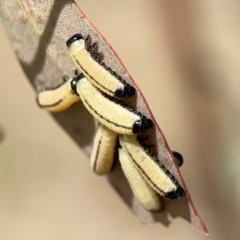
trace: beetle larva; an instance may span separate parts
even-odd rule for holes
[[[121,164],[122,169],[136,198],[140,203],[146,210],[156,212],[161,210],[161,201],[156,191],[151,187],[148,184],[142,176],[135,167],[133,163],[129,158],[125,151],[123,149],[119,149],[119,160]]]
[[[136,134],[143,132],[149,129],[153,126],[153,122],[148,118],[142,115],[141,113],[133,111],[132,109],[127,108],[111,99],[110,99],[105,96],[98,90],[85,78],[83,74],[80,75],[74,78],[71,83],[73,89],[80,97],[85,106],[88,110],[99,122],[118,134],[125,134],[129,135]]]
[[[94,171],[95,172],[100,175],[106,174],[110,172],[112,168],[114,160],[114,153],[115,151],[118,134],[112,131],[106,127],[101,124],[99,124],[97,132],[94,140],[93,147],[90,160],[91,166]]]
[[[163,164],[155,157],[153,155],[149,149],[145,149],[139,142],[137,139],[137,136],[133,136],[121,135],[120,138],[120,144],[125,152],[126,152],[129,158],[133,163],[136,168],[145,180],[158,194],[167,198],[175,199],[180,197],[185,194],[183,189],[175,178]]]
[[[69,54],[78,70],[80,70],[91,83],[100,90],[110,96],[120,98],[126,98],[130,97],[136,93],[135,88],[130,85],[120,76],[110,68],[106,66],[104,62],[102,62],[102,54],[96,52],[97,48],[97,44],[90,45],[90,36],[88,39],[84,39],[81,34],[74,34],[67,42]]]
[[[38,93],[37,100],[38,105],[46,110],[50,112],[56,112],[65,110],[71,106],[71,105],[80,100],[79,96],[72,90],[71,83],[72,77],[71,79],[65,78],[65,81],[59,85],[53,88],[47,88],[44,90]]]

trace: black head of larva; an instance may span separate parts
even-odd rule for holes
[[[80,80],[84,77],[85,77],[82,73],[72,79],[70,85],[71,83],[71,88],[73,92],[77,95],[79,95],[77,91],[77,86],[76,86],[79,81]]]
[[[175,191],[168,192],[165,196],[167,198],[173,199],[177,199],[183,196],[184,194],[185,196],[185,192],[184,189],[180,186],[179,185]]]
[[[66,42],[67,47],[68,47],[74,42],[81,39],[84,39],[82,35],[78,33],[79,34],[76,34],[69,38]]]
[[[153,124],[152,120],[144,116],[139,120],[135,121],[132,127],[132,130],[133,134],[138,134],[146,131],[152,127],[153,125]]]
[[[77,93],[77,87],[76,87],[78,80],[77,82],[76,78],[73,78],[70,84],[71,84],[71,88],[74,94],[75,93],[76,95],[80,95]]]
[[[181,167],[184,161],[184,160],[181,154],[175,151],[172,151],[173,154],[176,162],[179,168],[180,167]]]
[[[135,88],[128,84],[127,84],[122,88],[118,88],[115,92],[115,97],[122,98],[128,98],[134,95],[135,95],[136,91]]]

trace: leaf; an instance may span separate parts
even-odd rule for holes
[[[177,166],[165,138],[152,113],[142,93],[115,52],[106,40],[90,22],[75,2],[70,0],[26,1],[2,0],[0,3],[0,16],[21,65],[34,88],[37,92],[45,87],[52,87],[62,82],[62,76],[67,75],[72,76],[75,68],[67,53],[66,40],[74,34],[80,31],[83,36],[91,35],[91,38],[99,44],[99,51],[104,53],[104,60],[107,65],[113,69],[128,82],[134,85],[138,92],[136,101],[126,102],[154,121],[155,127],[148,132],[152,142],[155,141],[157,154],[159,158],[182,185],[186,192],[186,196],[178,200],[170,200],[164,199],[164,211],[156,214],[151,213],[143,209],[134,198],[119,165],[115,169],[108,177],[111,184],[143,223],[154,222],[160,222],[166,225],[170,224],[172,218],[181,217],[187,220],[198,229],[207,234],[208,232],[201,218],[198,214],[193,204],[185,183]],[[81,102],[66,111],[60,113],[52,114],[53,117],[66,131],[85,152],[90,153],[92,141],[95,133],[95,122]]]

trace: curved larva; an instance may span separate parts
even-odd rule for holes
[[[76,34],[70,38],[67,42],[68,50],[69,54],[78,70],[80,70],[91,83],[100,90],[110,96],[115,97],[122,98],[126,98],[130,97],[135,94],[135,88],[126,83],[124,80],[108,67],[101,61],[96,52],[92,48],[92,47],[88,45],[83,37],[79,34]]]
[[[44,90],[44,91],[39,92],[37,98],[37,102],[40,107],[50,112],[56,112],[65,110],[71,106],[71,105],[80,100],[80,98],[76,93],[72,91],[71,83],[72,79],[68,79],[68,80],[57,86],[53,88],[49,88]]]
[[[85,106],[88,110],[99,122],[118,134],[124,134],[128,135],[137,134],[143,132],[147,130],[153,126],[153,122],[149,119],[139,113],[133,111],[126,108],[110,99],[106,97],[98,90],[84,77],[76,77],[76,82],[72,82],[72,85],[75,85],[76,90]]]
[[[112,131],[106,127],[101,124],[99,124],[97,132],[94,140],[93,147],[91,155],[90,162],[92,168],[97,174],[101,175],[109,173],[112,169],[113,164],[114,160],[114,156],[115,150],[118,134]]]
[[[156,192],[162,196],[173,199],[179,198],[184,195],[184,191],[172,174],[171,174],[163,164],[161,164],[157,158],[151,155],[149,151],[145,150],[140,144],[136,136],[128,136],[120,135],[120,144],[138,171],[145,180]]]
[[[161,202],[159,196],[153,188],[152,189],[137,170],[132,162],[129,158],[129,157],[123,149],[119,149],[119,160],[121,164],[121,166],[125,176],[126,177],[133,192],[135,197],[146,210],[156,212],[161,210]]]

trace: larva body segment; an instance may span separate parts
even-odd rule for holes
[[[49,88],[44,90],[44,91],[39,92],[37,98],[37,102],[40,107],[50,112],[57,112],[62,111],[68,109],[71,105],[80,100],[80,98],[76,93],[72,91],[71,82],[72,79],[68,79],[68,80],[57,86],[53,88]]]
[[[133,163],[129,158],[129,157],[123,149],[119,149],[119,160],[123,171],[125,176],[127,179],[133,192],[135,197],[146,210],[156,212],[161,210],[161,202],[159,197],[156,191],[151,188],[142,176],[137,170]]]
[[[100,57],[101,55],[95,52],[98,45],[92,46],[87,45],[85,40],[80,34],[76,34],[70,38],[67,42],[68,50],[69,54],[78,70],[82,72],[89,81],[96,87],[103,92],[112,97],[122,98],[126,98],[130,97],[135,94],[135,88],[126,83],[123,79],[119,76],[102,62]]]
[[[164,165],[160,163],[158,159],[148,154],[140,144],[136,136],[128,136],[120,135],[120,144],[138,171],[148,184],[160,195],[169,198],[173,199],[178,198],[184,195],[184,191],[172,174],[168,171]]]
[[[106,97],[98,90],[84,77],[80,78],[77,78],[75,83],[71,85],[75,85],[76,90],[85,106],[88,110],[99,122],[118,134],[122,134],[131,135],[146,131],[153,126],[153,122],[151,120],[140,114],[130,110],[115,102],[111,100]]]
[[[90,161],[91,166],[95,173],[102,175],[109,173],[112,169],[112,167],[114,160],[114,153],[115,151],[118,134],[112,131],[106,127],[101,124],[99,124],[98,128],[94,141]]]

